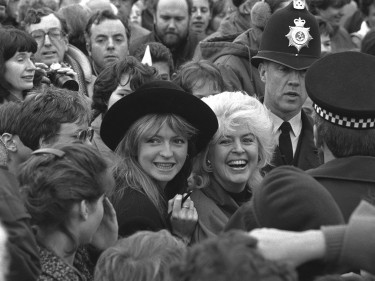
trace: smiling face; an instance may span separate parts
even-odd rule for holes
[[[221,137],[216,143],[211,145],[208,154],[208,159],[211,163],[213,172],[212,171],[213,176],[221,185],[224,189],[230,192],[237,193],[243,191],[246,185],[256,169],[257,169],[258,157],[258,142],[255,136],[250,131],[247,125],[242,125],[226,135]]]
[[[122,22],[118,19],[107,19],[97,24],[93,24],[91,28],[90,42],[90,46],[88,51],[95,65],[96,69],[100,72],[104,68],[113,63],[125,58],[128,54],[128,43],[126,35],[126,31],[125,27]]]
[[[62,34],[62,29],[61,24],[58,18],[54,14],[49,14],[49,15],[42,17],[40,22],[36,24],[32,24],[28,27],[28,31],[34,38],[34,34],[38,34],[37,38],[35,38],[38,44],[38,49],[35,55],[35,61],[44,63],[50,65],[53,63],[62,62],[66,51],[68,50],[68,40],[66,35]],[[47,33],[53,31],[53,33],[61,34],[56,39],[49,36],[39,36],[40,31]]]
[[[138,150],[138,161],[143,170],[161,186],[163,187],[176,176],[183,166],[187,157],[188,143],[187,138],[175,133],[168,125],[164,124],[157,132],[155,131],[150,132],[141,139]]]
[[[4,78],[11,86],[10,92],[17,96],[22,96],[22,91],[31,89],[33,86],[33,82],[35,71],[35,66],[31,59],[32,53],[30,52],[16,52],[10,59],[5,62],[5,69]]]
[[[130,89],[129,74],[125,73],[123,74],[122,74],[120,83],[119,83],[117,88],[115,90],[111,95],[108,101],[108,109],[116,102],[125,96],[133,92],[131,88]]]
[[[209,1],[207,0],[193,0],[192,14],[191,19],[190,29],[195,32],[198,33],[205,33],[209,23],[211,19],[211,14],[210,10]]]
[[[307,94],[305,86],[305,78],[306,70],[295,70],[277,63],[267,61],[260,64],[259,69],[260,75],[262,80],[265,84],[265,90],[264,103],[269,110],[284,120],[287,121],[299,113],[307,97]]]

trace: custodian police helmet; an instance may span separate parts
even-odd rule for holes
[[[300,70],[306,69],[320,57],[321,49],[320,34],[318,24],[314,16],[306,9],[306,5],[304,0],[295,0],[286,7],[274,13],[269,20],[263,33],[259,50],[256,56],[253,57],[251,61],[254,66],[258,67],[259,63],[265,60],[272,61],[289,67],[293,69]]]

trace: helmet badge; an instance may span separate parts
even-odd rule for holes
[[[289,32],[286,36],[289,40],[289,45],[287,46],[295,46],[298,52],[304,47],[308,47],[309,42],[312,38],[313,39],[309,32],[310,28],[304,27],[306,21],[302,19],[299,17],[298,19],[294,19],[294,22],[295,26],[289,26],[290,31]]]

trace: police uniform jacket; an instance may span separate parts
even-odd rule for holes
[[[314,143],[313,131],[313,127],[311,118],[302,110],[301,114],[302,124],[302,128],[301,133],[298,140],[298,144],[295,152],[293,161],[293,165],[303,170],[307,170],[315,168],[320,165],[320,160],[318,156],[318,151]],[[266,167],[264,171],[268,171],[273,168],[284,165],[286,164],[281,154],[279,147],[277,146],[275,150],[274,155],[271,166]]]
[[[348,221],[350,216],[362,199],[374,204],[375,202],[375,157],[365,156],[353,156],[351,157],[341,158],[335,159],[326,163],[315,169],[306,171],[324,186],[330,192],[340,208],[343,214],[345,221]]]

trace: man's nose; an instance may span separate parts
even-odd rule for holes
[[[175,30],[176,28],[176,24],[174,19],[172,19],[169,21],[168,28],[168,29]]]
[[[301,71],[292,70],[294,71],[291,71],[289,78],[288,84],[292,86],[299,86],[300,84],[300,79],[303,79],[302,75],[303,74],[299,72]]]
[[[113,38],[109,38],[108,41],[107,48],[110,49],[114,48],[114,42]]]
[[[45,34],[44,46],[45,45],[52,45],[52,43],[48,34]]]

